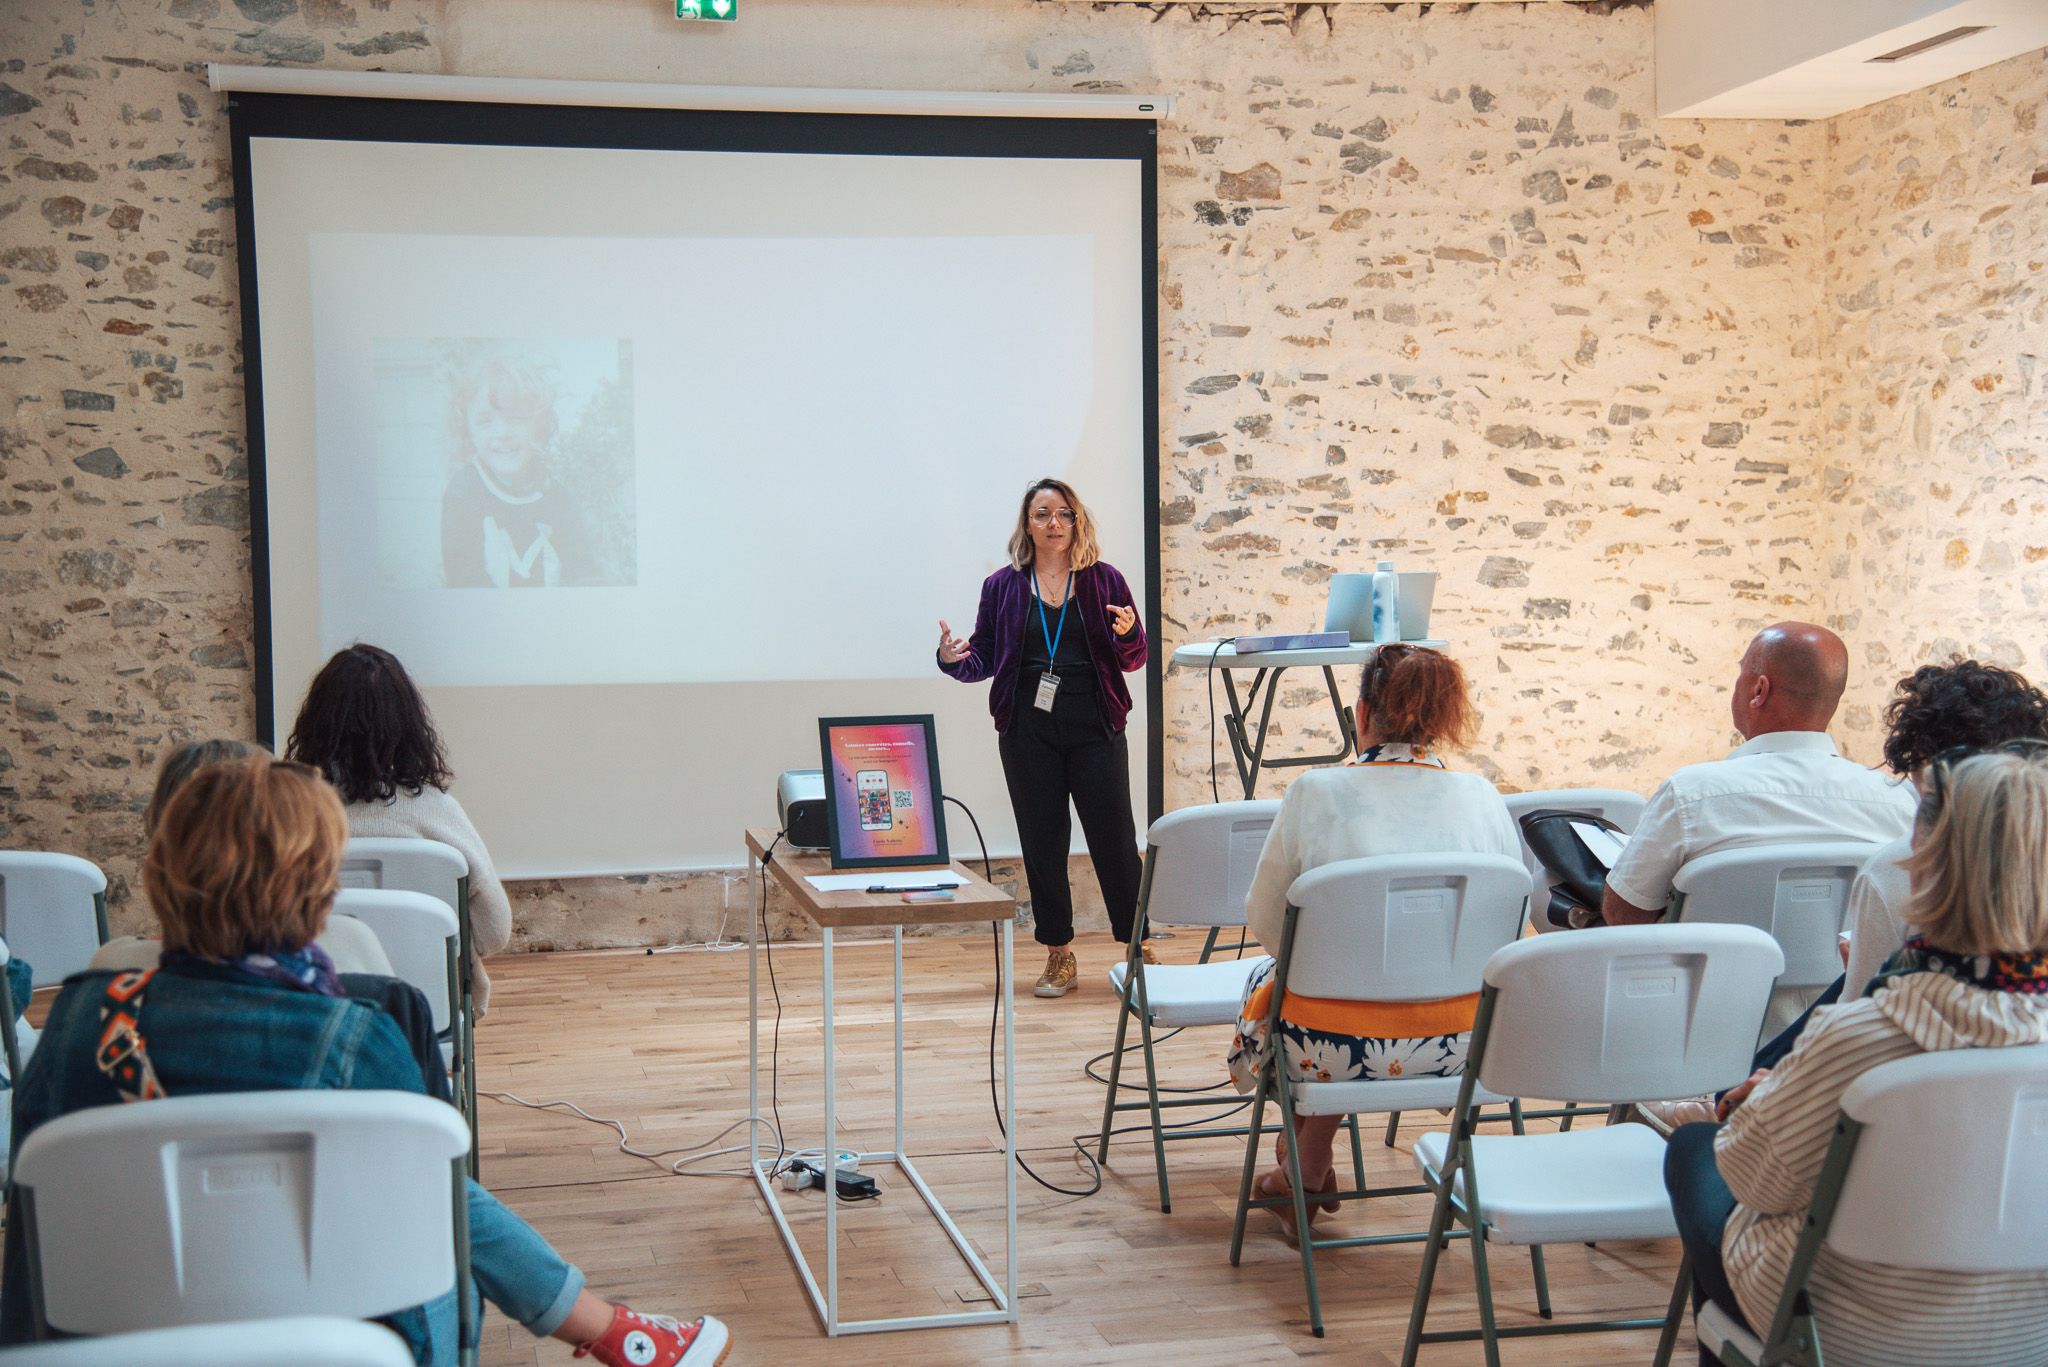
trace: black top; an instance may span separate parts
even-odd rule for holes
[[[1064,695],[1071,690],[1094,690],[1097,685],[1097,675],[1081,618],[1081,605],[1075,602],[1067,609],[1065,624],[1062,629],[1059,610],[1045,604],[1042,627],[1039,612],[1041,603],[1035,597],[1027,604],[1019,687],[1037,688],[1037,676],[1050,666],[1060,680],[1060,693]],[[1057,639],[1057,659],[1048,656],[1047,632]]]

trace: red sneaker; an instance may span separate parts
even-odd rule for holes
[[[603,1335],[576,1347],[574,1357],[593,1356],[606,1367],[719,1367],[731,1347],[729,1331],[723,1323],[707,1315],[687,1323],[665,1315],[639,1313],[621,1305],[615,1306],[613,1320]]]

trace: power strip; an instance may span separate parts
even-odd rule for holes
[[[839,1198],[844,1201],[867,1201],[879,1198],[879,1189],[874,1179],[857,1171],[842,1168],[836,1175],[836,1185]],[[796,1191],[823,1186],[822,1177],[818,1167],[812,1161],[792,1158],[780,1177],[785,1190]]]

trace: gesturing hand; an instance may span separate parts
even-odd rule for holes
[[[938,654],[941,661],[947,664],[957,663],[966,658],[970,651],[971,637],[959,639],[953,637],[947,624],[941,619],[941,638],[938,649]]]
[[[1131,606],[1108,605],[1107,609],[1110,614],[1114,633],[1120,637],[1129,635],[1135,625],[1135,612]]]

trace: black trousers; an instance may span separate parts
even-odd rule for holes
[[[1065,945],[1073,938],[1073,914],[1067,862],[1071,833],[1069,801],[1079,818],[1116,940],[1127,943],[1133,926],[1142,867],[1129,795],[1129,765],[1125,734],[1108,730],[1093,690],[1062,690],[1051,713],[1034,707],[1037,671],[1024,671],[1030,688],[1020,685],[1009,729],[1000,736],[999,749],[1019,836],[1033,911],[1035,940],[1048,946]]]

